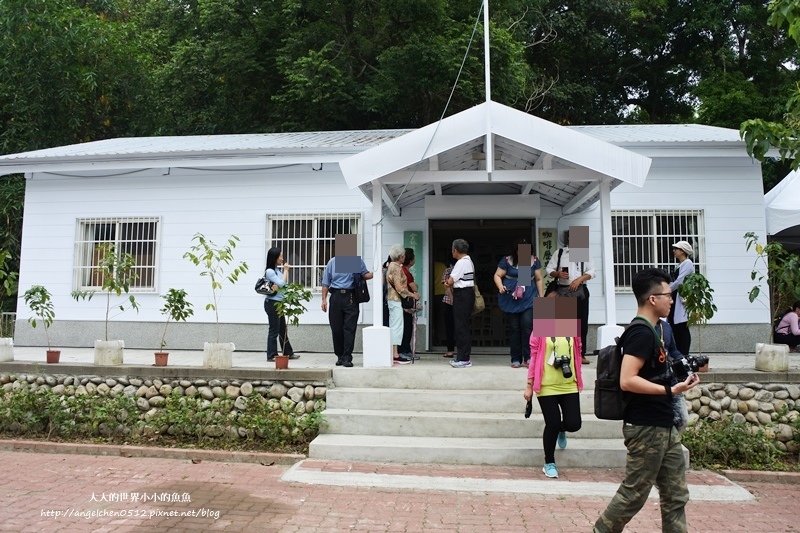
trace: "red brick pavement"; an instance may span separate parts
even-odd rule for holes
[[[29,532],[189,532],[206,531],[308,533],[350,531],[379,532],[520,532],[524,531],[587,532],[607,503],[607,498],[587,497],[579,500],[555,496],[339,487],[285,483],[279,480],[287,466],[150,458],[52,454],[0,451],[0,531]],[[779,483],[739,482],[757,497],[748,503],[690,503],[687,508],[690,532],[800,532],[800,521],[796,509],[800,486]],[[500,479],[530,479],[534,482],[548,483],[537,470],[518,468],[399,465],[306,461],[302,467],[313,470],[365,472]],[[625,531],[638,532],[661,531],[658,503],[650,500]],[[623,472],[612,470],[565,470],[559,481],[619,481]],[[716,476],[701,472],[690,472],[690,484],[718,483]],[[156,516],[160,513],[203,513],[207,516]],[[80,516],[91,513],[123,513],[129,516]],[[152,496],[169,495],[170,501],[151,501]]]

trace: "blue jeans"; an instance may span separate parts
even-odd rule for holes
[[[509,330],[509,340],[511,363],[518,363],[527,362],[530,358],[530,338],[532,331],[532,308],[529,308],[519,313],[506,313]]]
[[[265,299],[264,307],[268,316],[269,328],[267,338],[267,355],[268,359],[273,359],[278,352],[278,340],[280,339],[283,355],[293,355],[293,349],[287,337],[287,326],[284,318],[278,316],[275,306],[275,300]]]

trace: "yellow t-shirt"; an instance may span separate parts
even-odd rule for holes
[[[444,263],[438,261],[434,263],[434,273],[433,277],[434,291],[434,295],[439,296],[444,296],[446,289],[444,285],[441,281],[442,276],[447,267]]]
[[[540,391],[536,396],[545,396],[574,393],[578,392],[577,377],[576,378],[574,347],[572,343],[572,339],[567,337],[547,337],[547,340],[544,354],[545,360]],[[571,377],[565,378],[561,368],[557,368],[552,365],[556,357],[560,357],[565,355],[570,357],[569,367],[572,373]]]

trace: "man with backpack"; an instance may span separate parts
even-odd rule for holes
[[[686,468],[678,429],[674,426],[672,396],[696,387],[700,383],[697,374],[692,374],[684,381],[671,386],[671,371],[662,340],[654,328],[659,319],[668,315],[672,302],[669,276],[662,270],[650,267],[635,274],[631,285],[638,304],[638,315],[634,323],[645,323],[648,327],[630,327],[625,336],[619,377],[620,387],[625,393],[623,433],[627,450],[626,476],[609,505],[594,525],[594,532],[620,532],[644,505],[654,484],[658,487],[661,507],[662,531],[687,532],[685,509],[689,496],[685,478]]]

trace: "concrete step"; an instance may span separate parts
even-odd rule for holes
[[[488,389],[518,391],[521,395],[525,387],[527,376],[527,368],[514,369],[510,367],[482,366],[477,361],[472,368],[454,369],[444,362],[441,367],[432,367],[428,365],[408,365],[377,369],[369,368],[348,368],[336,367],[333,371],[333,381],[337,388],[354,388],[415,389],[453,390],[483,390]],[[581,370],[585,390],[593,390],[596,374],[595,370],[585,367]]]
[[[541,468],[544,463],[544,455],[541,445],[541,436],[526,438],[463,438],[321,434],[310,445],[310,457],[316,459],[375,462],[469,465],[525,466]],[[626,452],[622,439],[583,439],[570,437],[566,450],[556,449],[555,458],[557,465],[564,468],[625,468]]]
[[[326,401],[328,409],[344,409],[397,410],[432,412],[505,413],[524,413],[525,401],[523,397],[523,388],[516,390],[453,390],[382,389],[362,388],[332,388],[327,391]],[[581,413],[594,414],[594,391],[590,390],[580,393]],[[532,405],[534,414],[541,412],[538,401],[534,398]]]
[[[535,435],[541,436],[544,426],[543,415],[536,413],[526,420],[522,413],[458,413],[448,412],[388,411],[327,408],[324,412],[325,424],[322,431],[327,434],[340,434],[385,436],[491,438],[530,438]],[[582,428],[574,434],[582,439],[622,439],[622,423],[618,421],[599,420],[593,415],[583,414],[582,419]]]

